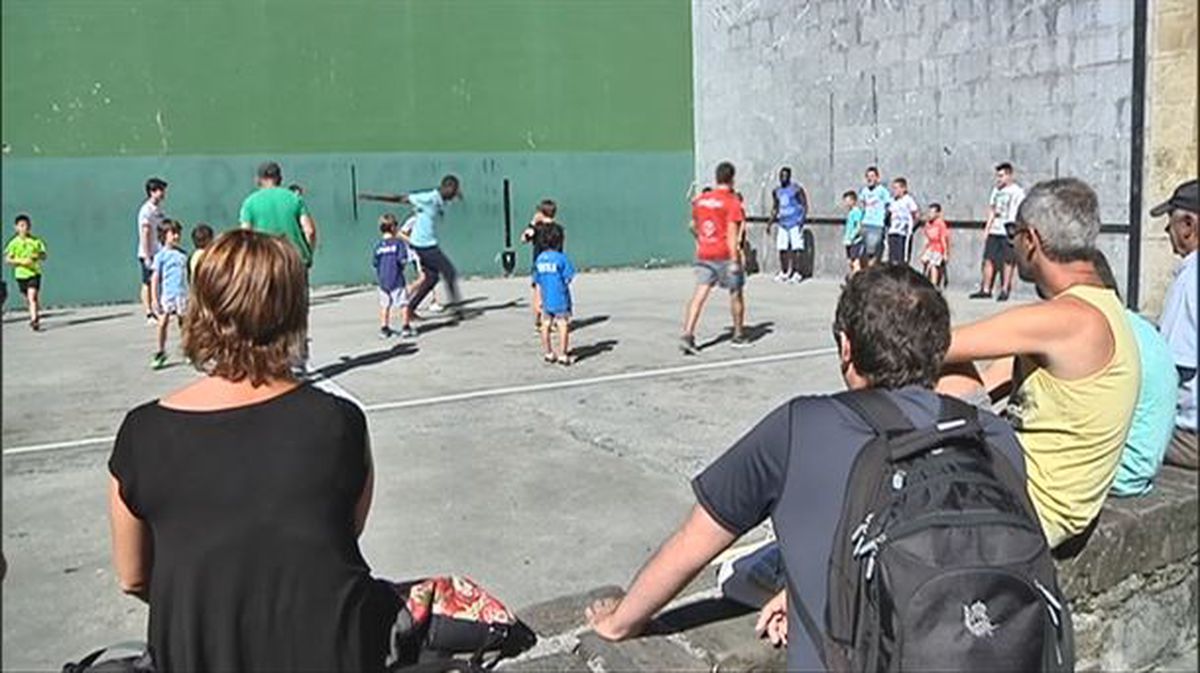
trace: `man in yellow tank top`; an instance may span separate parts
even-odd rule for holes
[[[989,393],[1011,386],[1007,415],[1023,446],[1028,477],[1028,489],[1051,547],[1084,533],[1100,511],[1120,460],[1140,388],[1140,363],[1134,335],[1117,294],[1105,287],[1093,264],[1100,224],[1096,193],[1079,179],[1065,178],[1038,183],[1027,193],[1011,232],[1021,279],[1035,284],[1044,301],[1012,309],[955,330],[946,360],[949,372],[939,389],[951,394],[970,394],[982,384]],[[996,360],[981,376],[975,374],[972,362]]]

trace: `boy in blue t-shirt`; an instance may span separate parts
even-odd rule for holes
[[[534,261],[533,280],[537,286],[541,301],[543,318],[541,322],[540,330],[545,362],[570,365],[572,360],[569,354],[569,324],[571,316],[572,302],[569,285],[575,274],[575,269],[562,250],[564,236],[560,228],[549,228],[544,237],[545,248]],[[556,356],[550,342],[551,325],[558,326],[560,353]]]
[[[170,317],[175,316],[182,330],[182,319],[187,307],[189,266],[188,256],[180,247],[183,226],[177,220],[163,219],[158,228],[158,237],[162,246],[154,256],[151,265],[150,293],[152,306],[156,312],[157,322],[157,350],[152,359],[152,369],[163,369],[167,363],[165,348]]]
[[[372,261],[376,273],[380,306],[380,338],[387,339],[395,334],[390,327],[391,310],[395,307],[401,308],[403,324],[399,334],[403,338],[414,338],[417,332],[411,327],[411,310],[408,306],[404,269],[408,259],[408,248],[403,234],[399,234],[399,224],[397,218],[392,213],[386,213],[380,217],[379,224],[381,239],[375,247]]]

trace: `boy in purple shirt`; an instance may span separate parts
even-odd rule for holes
[[[398,233],[399,226],[396,216],[386,212],[379,220],[382,237],[375,248],[373,260],[379,290],[380,310],[380,338],[387,339],[395,334],[390,327],[391,311],[393,307],[401,307],[403,325],[399,334],[403,338],[411,338],[416,336],[416,332],[411,326],[411,311],[407,305],[407,293],[405,287],[404,268],[408,259],[408,248],[405,240]]]

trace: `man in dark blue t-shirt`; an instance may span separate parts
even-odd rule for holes
[[[759,624],[769,624],[788,646],[787,670],[822,670],[822,658],[800,621],[807,618],[821,628],[825,607],[827,566],[851,465],[859,450],[875,435],[868,424],[840,401],[829,395],[793,398],[770,413],[692,481],[697,500],[689,518],[637,575],[624,598],[599,601],[588,609],[589,621],[599,636],[616,640],[637,636],[655,613],[669,602],[694,576],[740,536],[771,518],[782,552],[789,591],[766,607]],[[834,327],[844,381],[850,390],[883,389],[917,428],[937,423],[941,402],[933,390],[950,340],[949,310],[945,300],[929,281],[908,266],[878,266],[851,276],[838,302]],[[989,443],[999,449],[1024,477],[1024,465],[1019,445],[1009,424],[983,409],[979,415]]]

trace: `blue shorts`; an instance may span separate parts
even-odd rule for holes
[[[729,260],[709,260],[697,259],[694,266],[697,279],[697,284],[709,286],[717,285],[732,292],[740,292],[745,284],[745,274],[739,269],[736,273],[732,269],[733,263]]]
[[[140,271],[141,283],[148,286],[150,284],[153,272],[152,267],[146,264],[141,258],[137,258],[136,262]]]

